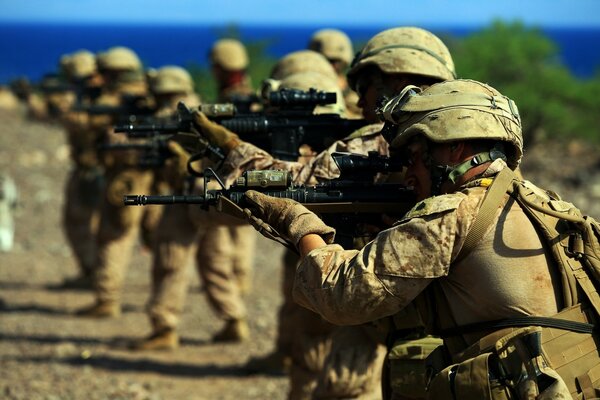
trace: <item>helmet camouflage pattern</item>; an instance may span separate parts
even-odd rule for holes
[[[97,57],[97,64],[99,69],[104,70],[129,71],[138,71],[142,69],[142,64],[135,52],[128,48],[118,46],[120,47],[113,47],[104,52],[99,53]]]
[[[333,67],[327,59],[321,54],[311,50],[300,50],[288,54],[279,60],[271,72],[271,78],[279,80],[283,79],[288,76],[298,73],[311,71],[320,73],[333,79],[337,79],[337,75]]]
[[[506,142],[510,144],[510,149],[507,153],[508,165],[514,169],[519,163],[523,154],[523,142],[520,117],[516,104],[491,86],[472,80],[459,79],[435,84],[420,92],[419,88],[412,86],[405,88],[401,94],[388,101],[379,112],[384,121],[393,122],[397,127],[396,134],[391,143],[392,148],[403,147],[413,136],[422,135],[434,142],[439,143],[457,141],[486,139]]]
[[[233,39],[221,39],[216,42],[211,49],[210,58],[212,63],[219,66],[228,71],[235,71],[247,69],[249,62],[248,54],[245,47],[240,41]]]
[[[365,67],[374,66],[386,74],[413,74],[437,79],[442,81],[456,78],[455,67],[449,51],[443,42],[436,36],[430,32],[420,28],[412,27],[401,27],[387,30],[379,33],[369,40],[365,46],[356,56],[348,73],[348,80],[351,87],[355,89],[358,76]]]
[[[343,62],[349,66],[354,55],[352,43],[347,35],[342,31],[334,29],[322,29],[313,34],[309,43],[308,49],[321,53],[329,60],[338,60]]]
[[[152,92],[156,94],[173,93],[192,93],[194,89],[193,81],[187,70],[178,66],[165,66],[151,73],[149,77],[150,88]]]
[[[97,71],[96,58],[94,54],[87,50],[80,50],[74,53],[62,56],[60,62],[61,67],[65,74],[72,79],[82,79],[92,75]]]

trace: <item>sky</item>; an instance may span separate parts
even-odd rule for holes
[[[324,24],[346,26],[401,25],[446,26],[486,26],[492,19],[520,20],[528,25],[539,26],[565,26],[600,27],[600,0],[385,0],[183,0],[0,0],[0,22],[30,22],[81,23],[91,22],[185,24],[227,24],[231,23],[253,25],[307,25]]]

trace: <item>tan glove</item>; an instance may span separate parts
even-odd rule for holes
[[[222,149],[226,153],[239,145],[240,141],[238,135],[237,135],[226,128],[208,119],[205,114],[199,111],[195,111],[193,115],[195,126],[206,139],[212,144]]]
[[[247,191],[245,194],[245,211],[250,224],[254,226],[259,232],[267,237],[272,238],[271,235],[279,236],[295,246],[297,246],[301,238],[309,234],[318,234],[324,239],[326,243],[332,243],[335,235],[335,229],[328,226],[312,212],[298,202],[288,199],[284,199],[271,197],[255,191]]]
[[[188,171],[187,166],[190,155],[179,143],[169,140],[167,143],[168,150],[173,154],[173,157],[168,159],[165,163],[165,177],[173,186],[178,187],[180,186],[180,182],[188,176]]]

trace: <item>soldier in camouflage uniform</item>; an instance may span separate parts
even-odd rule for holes
[[[255,192],[245,193],[253,217],[268,224],[299,249],[303,257],[295,279],[294,296],[297,301],[337,324],[359,324],[389,316],[394,319],[409,304],[416,303],[428,331],[442,333],[445,346],[431,356],[432,375],[427,396],[432,399],[524,399],[597,398],[599,384],[595,371],[600,363],[593,327],[600,307],[590,270],[576,267],[577,261],[549,229],[561,229],[552,218],[574,221],[581,218],[580,211],[554,194],[519,179],[513,172],[523,156],[521,122],[515,103],[488,85],[470,80],[454,80],[433,85],[422,92],[417,87],[409,87],[384,107],[382,115],[396,127],[390,133],[391,147],[407,161],[406,179],[414,188],[419,202],[389,229],[379,233],[376,238],[361,250],[346,250],[332,243],[334,231],[304,207],[292,201],[271,198]],[[585,244],[598,247],[598,233]],[[577,282],[575,289],[564,283],[570,279]]]
[[[249,62],[248,54],[243,44],[237,40],[233,39],[220,39],[213,46],[210,53],[211,71],[218,85],[218,95],[217,102],[224,103],[231,101],[232,97],[243,95],[250,95],[254,93],[250,77],[247,73]]]
[[[115,317],[121,314],[121,292],[126,271],[133,248],[139,237],[145,212],[156,212],[156,210],[145,210],[135,207],[124,207],[123,196],[129,193],[142,192],[150,192],[154,181],[154,171],[136,166],[139,154],[135,151],[126,151],[106,151],[101,153],[100,159],[105,171],[106,185],[103,194],[97,240],[97,249],[95,279],[95,289],[96,301],[94,305],[78,310],[77,315],[92,317]],[[96,104],[106,106],[117,106],[122,105],[127,96],[139,96],[139,102],[151,104],[148,94],[147,82],[138,56],[130,49],[123,47],[115,47],[97,55],[97,65],[104,78],[106,91],[97,99]],[[110,115],[90,115],[90,121],[99,142],[108,144],[126,142],[126,137],[113,132],[113,126],[116,122],[115,117]]]
[[[348,118],[361,117],[361,111],[357,104],[358,100],[358,95],[349,86],[347,80],[346,73],[354,57],[354,52],[352,43],[349,37],[342,31],[335,29],[323,29],[314,33],[309,42],[308,49],[316,51],[324,55],[333,66],[338,76],[339,84],[343,93],[345,102],[349,111]]]
[[[246,312],[241,297],[242,287],[235,276],[232,237],[229,226],[223,224],[232,218],[200,210],[198,206],[176,205],[166,208],[158,226],[156,240],[153,250],[152,293],[148,309],[153,332],[147,337],[131,344],[133,350],[171,350],[178,347],[179,339],[176,330],[183,308],[189,283],[188,269],[191,259],[195,258],[197,269],[202,278],[210,304],[221,318],[227,321],[245,321]],[[193,82],[188,72],[178,67],[165,67],[160,69],[151,80],[151,89],[157,99],[159,106],[163,105],[167,115],[174,113],[177,101],[184,101],[187,106],[197,106],[201,102],[193,93]],[[190,156],[182,148],[174,143],[169,143],[170,148],[177,155],[166,163],[165,174],[170,186],[169,193],[182,193],[193,190],[193,182],[187,172],[187,160]],[[243,326],[243,322],[238,322],[237,335],[238,340],[243,339],[248,332]],[[233,220],[236,225],[240,225],[238,221]]]
[[[74,108],[64,115],[62,122],[66,132],[73,166],[65,188],[65,202],[63,210],[63,227],[68,241],[76,258],[79,274],[74,278],[65,280],[58,288],[80,288],[91,289],[92,285],[96,260],[96,240],[100,211],[101,199],[103,191],[103,172],[96,153],[96,137],[89,123],[89,116],[83,111]],[[71,54],[61,57],[61,66],[65,76],[78,91],[77,106],[84,106],[92,104],[96,99],[102,84],[102,79],[98,72],[96,65],[96,58],[94,54],[84,49]]]
[[[344,140],[336,143],[327,151],[320,154],[306,166],[276,160],[266,153],[232,136],[224,135],[214,141],[222,144],[228,151],[225,168],[238,173],[240,164],[246,169],[263,169],[270,168],[291,170],[296,183],[314,183],[320,179],[331,179],[340,175],[329,154],[333,151],[347,151],[365,154],[369,151],[377,151],[382,154],[387,154],[387,142],[379,133],[381,126],[375,113],[377,101],[383,96],[390,97],[399,92],[409,83],[425,87],[432,83],[455,78],[453,61],[445,45],[431,33],[418,28],[395,28],[381,33],[372,38],[358,56],[349,73],[349,80],[360,96],[359,104],[366,119],[375,123],[361,129]],[[300,398],[311,394],[316,397],[329,398],[342,396],[352,398],[380,398],[378,385],[385,349],[382,345],[385,341],[385,333],[381,334],[378,326],[364,326],[359,328],[335,331],[332,349],[326,349],[327,357],[325,367],[321,369],[325,373],[297,388],[292,387],[291,398]],[[421,331],[421,323],[413,313],[402,319],[403,324],[398,330]],[[352,357],[338,357],[339,351],[351,354],[339,338],[344,338],[350,348],[354,342],[356,351],[355,364],[348,362]],[[422,397],[424,392],[421,388],[413,392],[403,393],[412,398]],[[205,118],[199,115],[199,123],[209,131]],[[403,343],[403,345],[419,349],[419,353],[424,353],[418,343],[410,345]],[[222,128],[214,131],[222,133]],[[387,320],[379,325],[385,325]]]

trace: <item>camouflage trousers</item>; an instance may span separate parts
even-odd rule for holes
[[[372,325],[350,326],[336,326],[326,321],[317,314],[295,303],[292,298],[293,283],[298,257],[289,251],[284,258],[284,281],[283,286],[284,302],[280,309],[277,343],[278,351],[291,357],[290,375],[290,391],[288,395],[289,400],[320,399],[381,399],[381,377],[386,351],[381,333]]]
[[[65,188],[65,201],[63,209],[63,226],[66,237],[75,257],[81,275],[92,276],[95,270],[97,250],[97,237],[104,186],[104,179],[99,169],[75,167],[71,172]]]
[[[153,251],[152,282],[152,293],[148,307],[148,311],[154,330],[173,329],[177,326],[182,313],[189,284],[189,267],[193,258],[196,262],[196,267],[203,283],[209,303],[218,317],[225,320],[242,319],[246,317],[246,309],[241,296],[250,286],[250,274],[254,253],[256,233],[252,227],[224,214],[199,210],[199,206],[176,205],[167,207],[160,221]]]
[[[101,207],[100,222],[97,241],[97,253],[95,279],[96,293],[98,301],[120,303],[125,275],[130,261],[133,249],[139,238],[145,214],[149,212],[154,213],[163,211],[160,206],[141,207],[123,206],[123,198],[124,194],[141,193],[150,193],[154,175],[152,171],[131,169],[107,172],[105,196]],[[152,225],[147,225],[143,229],[153,229]],[[156,216],[148,219],[157,220]]]

